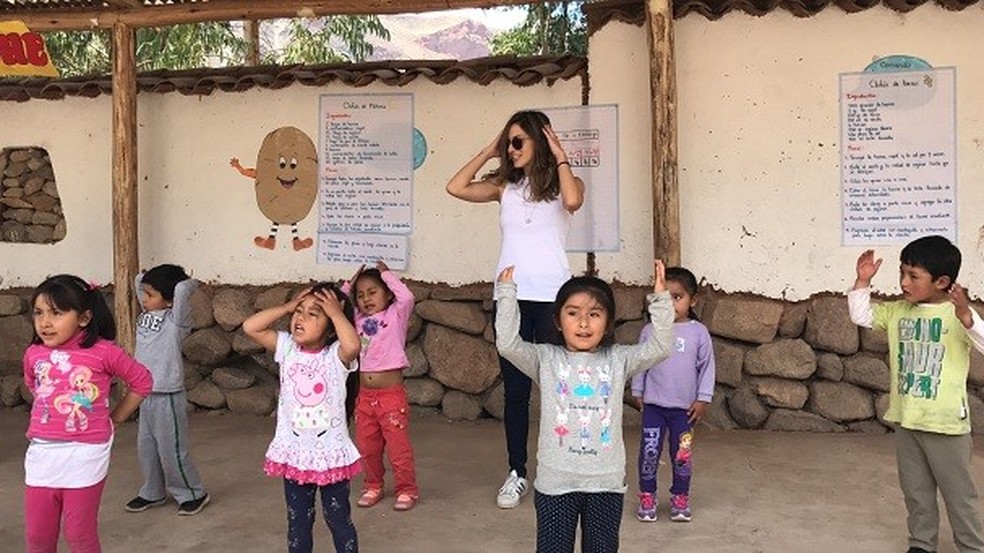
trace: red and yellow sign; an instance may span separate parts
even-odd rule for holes
[[[52,64],[42,37],[39,33],[32,32],[22,21],[0,21],[0,76],[35,76],[58,77],[58,71]]]

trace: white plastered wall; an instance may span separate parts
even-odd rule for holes
[[[678,88],[679,174],[682,263],[711,284],[728,291],[746,291],[798,300],[820,291],[845,289],[853,283],[855,261],[862,248],[841,246],[838,73],[862,71],[875,57],[905,53],[923,58],[935,67],[954,66],[957,74],[958,244],[965,256],[960,280],[979,292],[984,274],[980,237],[984,235],[984,116],[984,68],[979,61],[984,11],[979,5],[956,13],[929,4],[904,15],[881,7],[850,15],[832,6],[812,18],[797,18],[781,10],[760,18],[734,12],[715,22],[694,14],[674,22]],[[651,204],[630,183],[649,182],[651,157],[633,142],[649,146],[650,134],[647,41],[646,28],[614,22],[593,34],[590,44],[591,102],[619,104],[620,123],[623,247],[642,253],[637,261],[612,263],[599,255],[602,276],[620,276],[631,281],[641,280],[653,248],[646,221],[651,215]],[[876,248],[886,261],[873,285],[884,292],[895,293],[899,246]]]
[[[499,244],[498,204],[468,204],[449,197],[444,188],[449,176],[496,136],[513,110],[581,104],[581,78],[521,88],[502,79],[484,87],[463,79],[441,86],[421,78],[400,89],[379,84],[358,89],[337,85],[314,87],[295,85],[283,89],[191,96],[177,94],[138,94],[139,199],[140,263],[143,268],[170,261],[187,266],[198,279],[235,284],[254,284],[349,277],[356,267],[316,264],[314,248],[299,253],[291,250],[289,229],[282,228],[274,252],[255,247],[253,237],[266,235],[271,225],[257,208],[252,182],[228,166],[230,157],[239,157],[244,166],[252,167],[265,134],[281,126],[296,126],[318,141],[318,103],[320,94],[413,93],[415,126],[425,134],[429,151],[426,161],[414,174],[414,231],[410,239],[411,258],[405,276],[423,281],[461,283],[492,280]],[[50,273],[73,272],[104,283],[112,280],[111,185],[111,97],[101,96],[95,99],[37,100],[25,103],[0,103],[0,147],[39,146],[49,151],[68,226],[67,238],[53,245],[0,243],[0,288],[34,285]],[[318,206],[298,225],[301,236],[316,236]],[[570,255],[572,270],[583,271],[584,255]]]

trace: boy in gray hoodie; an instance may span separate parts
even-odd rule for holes
[[[179,503],[178,515],[194,515],[200,512],[210,500],[188,451],[188,432],[187,405],[182,354],[182,341],[191,331],[191,308],[188,300],[198,284],[179,265],[163,264],[137,276],[134,288],[143,309],[137,320],[135,358],[150,369],[154,381],[153,392],[144,399],[139,412],[138,435],[138,457],[144,477],[144,483],[137,496],[125,505],[125,511],[140,512],[165,503],[167,492]]]

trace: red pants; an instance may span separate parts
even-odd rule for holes
[[[371,489],[382,489],[384,473],[383,456],[384,446],[395,477],[395,494],[408,494],[416,498],[419,494],[415,476],[415,470],[412,447],[410,443],[408,430],[409,410],[405,389],[401,384],[380,389],[361,388],[356,402],[355,417],[355,432],[356,444],[362,457],[362,466],[365,474],[363,491]]]
[[[100,553],[101,549],[98,533],[98,513],[101,497],[106,479],[89,487],[74,489],[37,487],[27,486],[25,492],[25,534],[28,553],[56,553],[60,528],[64,524],[64,537],[72,553]]]

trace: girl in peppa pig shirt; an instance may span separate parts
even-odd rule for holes
[[[264,470],[269,476],[283,477],[288,516],[288,551],[292,553],[312,552],[316,494],[320,489],[323,512],[337,552],[358,552],[358,540],[349,505],[350,481],[360,470],[359,453],[348,435],[346,405],[346,377],[353,370],[360,351],[359,337],[352,324],[354,310],[346,297],[332,285],[323,283],[302,292],[289,302],[257,312],[243,323],[243,330],[252,339],[275,354],[275,359],[280,365],[280,394],[275,435],[266,453]],[[285,315],[291,315],[289,332],[279,332],[270,328]]]

